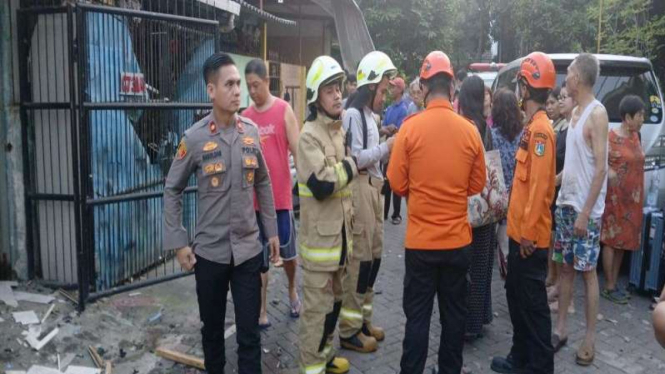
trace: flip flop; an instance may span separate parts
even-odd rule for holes
[[[299,318],[301,309],[302,308],[302,304],[299,298],[298,297],[295,301],[291,301],[290,304],[290,317],[294,319]]]
[[[595,357],[595,349],[587,347],[583,345],[578,349],[576,356],[576,363],[581,366],[589,366],[592,364]]]
[[[402,220],[402,217],[398,216],[399,217],[394,217],[391,219],[391,223],[394,225],[398,225],[401,224]]]
[[[568,337],[562,338],[556,333],[552,335],[552,345],[554,349],[554,353],[557,353],[562,347],[566,345],[568,341]]]
[[[272,326],[271,322],[266,322],[268,323],[264,324],[259,323],[259,329],[263,331],[264,330],[266,330]]]

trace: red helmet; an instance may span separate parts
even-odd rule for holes
[[[556,85],[556,73],[554,65],[551,59],[545,53],[539,52],[533,52],[524,58],[521,64],[520,69],[517,75],[518,80],[524,79],[530,87],[538,89],[553,89]]]
[[[452,78],[454,77],[453,67],[448,56],[444,53],[440,51],[434,51],[429,53],[423,62],[420,72],[420,80],[426,80],[432,77],[437,74],[442,73],[447,75]]]

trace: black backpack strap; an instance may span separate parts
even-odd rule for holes
[[[367,123],[364,112],[364,108],[361,112],[359,110],[362,121],[363,129],[363,150],[367,149],[368,135],[368,128]]]

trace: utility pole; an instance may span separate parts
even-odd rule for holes
[[[603,0],[599,0],[599,14],[598,21],[597,42],[597,53],[600,53],[601,40],[602,28],[602,20],[603,4]]]

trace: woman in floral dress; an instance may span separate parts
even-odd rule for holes
[[[644,153],[642,149],[639,134],[640,129],[644,120],[645,108],[643,101],[638,96],[630,95],[621,100],[620,111],[622,122],[620,127],[609,132],[609,142],[608,161],[609,169],[605,211],[602,219],[601,234],[601,241],[603,245],[603,266],[606,282],[601,295],[606,298],[616,303],[623,304],[627,303],[628,295],[617,288],[617,280],[624,252],[637,250],[640,246],[644,196]]]

